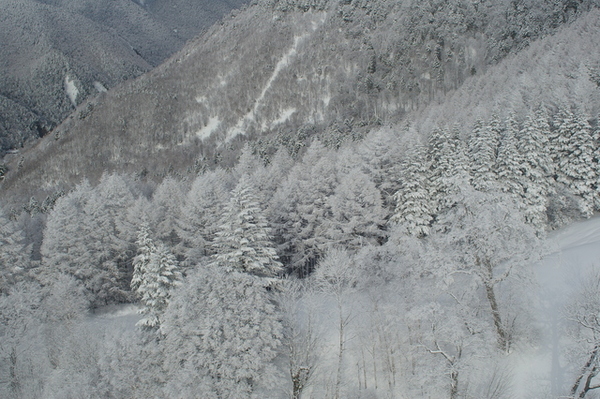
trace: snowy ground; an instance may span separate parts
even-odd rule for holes
[[[536,398],[559,397],[564,387],[570,383],[569,377],[564,374],[565,360],[561,355],[566,337],[560,323],[566,316],[564,308],[572,295],[592,270],[600,271],[600,216],[589,220],[576,223],[550,235],[547,241],[547,255],[534,267],[538,288],[533,298],[537,297],[538,324],[542,333],[541,346],[515,355],[515,393],[517,398]],[[545,387],[540,391],[539,383],[532,387],[532,381],[543,381]]]

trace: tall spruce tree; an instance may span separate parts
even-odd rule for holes
[[[234,271],[244,272],[263,277],[272,277],[281,273],[283,267],[279,260],[271,239],[271,231],[266,218],[256,199],[253,188],[250,183],[250,178],[245,174],[233,191],[230,200],[226,207],[219,224],[219,229],[212,245],[215,252],[214,258],[215,262],[228,271]]]
[[[546,115],[539,111],[534,115],[528,115],[518,136],[518,148],[521,153],[524,190],[523,194],[524,214],[526,221],[539,231],[544,230],[547,222],[547,198],[552,189],[552,175],[553,165],[548,147],[549,133],[549,127]]]
[[[23,277],[28,266],[31,247],[26,245],[24,234],[18,227],[15,222],[6,217],[2,208],[0,206],[0,295],[7,292],[9,287]]]
[[[171,293],[171,289],[177,285],[181,279],[181,274],[178,268],[178,263],[175,257],[165,245],[160,243],[156,246],[150,236],[150,231],[148,225],[144,223],[140,229],[137,242],[138,254],[133,261],[134,270],[131,282],[131,287],[139,298],[143,306],[139,313],[146,315],[136,324],[143,327],[156,328],[160,326],[162,316],[167,307]]]
[[[471,134],[468,145],[470,162],[471,179],[473,187],[480,191],[488,191],[495,185],[497,180],[494,168],[496,161],[499,134],[500,132],[500,125],[498,117],[494,115],[488,125],[481,121],[476,122]]]
[[[595,149],[595,144],[591,135],[591,129],[588,122],[580,115],[567,110],[562,110],[558,118],[557,124],[558,132],[556,153],[558,157],[557,181],[565,185],[571,193],[579,197],[579,205],[581,213],[587,217],[592,216],[594,205],[594,189],[596,182],[596,175],[593,164],[593,156]]]
[[[517,137],[519,133],[519,127],[515,118],[514,114],[510,114],[505,123],[505,128],[501,137],[498,152],[496,163],[496,172],[500,185],[502,191],[508,193],[521,203],[524,191],[523,182],[523,160],[520,153],[517,149]]]
[[[401,186],[394,196],[396,203],[396,208],[394,213],[390,220],[391,224],[400,224],[405,226],[409,234],[421,237],[429,234],[431,224],[433,220],[433,208],[432,199],[429,190],[429,168],[426,157],[426,150],[424,146],[416,143],[411,149],[401,173]]]

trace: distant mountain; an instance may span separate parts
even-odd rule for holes
[[[495,78],[485,72],[492,66],[521,64],[531,76],[550,75],[565,60],[546,57],[548,52],[572,34],[549,38],[547,46],[521,57],[519,53],[537,38],[555,33],[559,27],[595,6],[595,2],[524,2],[484,1],[392,2],[381,0],[367,1],[287,1],[261,0],[214,27],[190,43],[169,61],[143,76],[82,104],[72,116],[30,150],[8,159],[8,171],[2,189],[13,195],[70,186],[84,177],[96,180],[106,169],[155,176],[221,164],[230,164],[236,159],[235,150],[248,138],[254,139],[256,150],[266,154],[283,145],[292,152],[302,147],[309,136],[317,136],[330,146],[347,139],[358,139],[372,128],[382,124],[393,125],[409,114],[424,109],[425,105],[444,101],[466,82],[484,83]],[[588,31],[575,27],[579,40],[568,46],[587,50],[582,57],[567,61],[582,70],[596,62],[599,48],[594,43],[596,27]],[[496,88],[519,87],[519,76],[506,75],[507,82],[496,82]],[[495,93],[475,90],[481,102]],[[562,88],[568,92],[578,89],[574,86]],[[512,64],[504,64],[507,55]],[[536,63],[543,57],[545,64]]]
[[[0,152],[19,146],[27,139],[44,135],[67,117],[75,107],[89,97],[150,70],[183,46],[185,42],[220,19],[234,8],[243,5],[247,0],[199,1],[192,0],[137,2],[126,0],[0,0],[0,110]]]

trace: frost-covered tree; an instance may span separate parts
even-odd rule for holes
[[[329,198],[332,214],[332,218],[328,221],[329,227],[327,234],[331,242],[344,247],[354,252],[366,244],[376,244],[382,239],[384,234],[381,227],[383,226],[385,213],[382,206],[381,194],[369,177],[357,169],[353,169],[340,179],[340,184],[336,188],[333,196]]]
[[[213,254],[212,242],[218,229],[222,208],[227,201],[230,188],[230,176],[220,168],[200,175],[195,179],[182,207],[179,223],[179,233],[183,241],[184,251],[189,261],[194,261],[203,256],[209,256]]]
[[[377,188],[382,193],[383,206],[387,208],[392,208],[394,204],[393,195],[398,189],[397,175],[401,164],[402,148],[398,139],[399,135],[394,129],[380,129],[368,135],[362,144],[357,149],[358,154],[362,161],[362,169],[372,180]]]
[[[472,184],[477,190],[486,191],[496,184],[497,179],[494,169],[497,154],[498,142],[500,135],[500,124],[498,116],[494,115],[488,124],[480,120],[476,122],[470,136],[468,144],[468,150],[470,162],[470,171]]]
[[[10,286],[20,280],[24,275],[28,267],[30,259],[31,246],[26,245],[24,234],[18,227],[16,223],[8,218],[4,213],[0,206],[0,294],[6,292]]]
[[[131,287],[138,297],[143,306],[139,312],[145,316],[137,324],[143,327],[156,328],[160,326],[160,321],[169,301],[171,290],[181,281],[181,274],[178,268],[178,262],[167,246],[161,243],[156,246],[150,236],[149,226],[142,224],[137,240],[138,254],[133,261],[134,270],[131,282]]]
[[[591,134],[591,129],[588,122],[579,114],[575,114],[568,110],[563,110],[559,115],[557,122],[556,154],[557,158],[557,181],[565,185],[575,195],[580,196],[580,212],[588,218],[593,212],[595,201],[594,189],[597,177],[593,162],[593,156],[595,149],[595,144]]]
[[[263,277],[272,277],[281,273],[283,267],[279,260],[271,240],[271,230],[263,211],[257,201],[248,176],[243,176],[231,195],[232,195],[219,222],[219,228],[212,245],[215,252],[214,261],[227,270],[235,270],[252,274]]]
[[[506,290],[522,278],[528,276],[528,272],[524,265],[534,262],[539,257],[539,243],[533,228],[527,225],[516,204],[508,197],[499,193],[484,193],[465,187],[456,201],[456,206],[440,216],[437,226],[438,233],[432,239],[436,248],[442,248],[447,255],[438,271],[446,274],[445,278],[451,280],[456,275],[469,275],[474,287],[480,291],[487,304],[499,348],[506,351],[510,350],[514,338],[511,324],[508,320],[508,309],[503,309],[501,288]]]
[[[344,250],[333,248],[327,254],[320,262],[315,273],[315,282],[326,294],[330,295],[334,298],[337,312],[336,317],[337,340],[336,345],[337,365],[333,390],[333,398],[338,399],[342,396],[341,389],[343,385],[343,373],[344,361],[347,344],[347,329],[351,319],[352,314],[352,310],[346,305],[348,296],[353,290],[358,278],[358,270],[350,255]]]
[[[425,147],[419,144],[414,144],[409,153],[401,171],[400,181],[401,181],[399,190],[394,195],[396,206],[394,213],[390,219],[390,223],[395,224],[400,224],[405,226],[409,234],[420,237],[428,235],[430,231],[430,227],[433,220],[433,208],[432,199],[429,190],[429,166],[426,157],[426,152]]]
[[[501,137],[496,162],[496,174],[502,191],[508,193],[513,196],[516,200],[521,201],[524,193],[523,180],[523,165],[524,161],[521,156],[521,152],[517,148],[517,137],[520,130],[514,115],[510,114],[505,124],[505,128]]]
[[[49,215],[44,234],[44,241],[41,248],[42,260],[44,266],[43,275],[52,280],[52,273],[66,273],[83,282],[93,306],[129,300],[129,282],[131,277],[130,262],[133,256],[132,249],[133,242],[129,242],[125,213],[133,202],[133,195],[122,177],[115,175],[105,175],[95,189],[86,182],[79,184],[72,192],[58,200],[53,210]]]
[[[48,359],[44,352],[45,350],[41,333],[43,313],[40,308],[42,297],[42,291],[39,284],[20,282],[11,286],[8,293],[0,295],[0,349],[0,396],[5,398],[42,397],[42,391],[44,379],[49,369]]]
[[[468,181],[469,177],[468,165],[465,144],[460,137],[460,131],[458,127],[455,127],[451,130],[444,128],[434,129],[429,139],[429,143],[427,151],[427,158],[431,169],[430,176],[430,191],[432,198],[433,212],[437,214],[444,209],[451,206],[450,200],[457,189],[456,187]]]
[[[166,396],[240,399],[254,397],[266,397],[275,396],[273,392],[280,377],[273,363],[281,345],[282,327],[278,313],[265,286],[264,279],[238,270],[232,267],[228,270],[215,264],[205,266],[201,265],[174,294],[167,310],[161,330],[165,335],[163,346],[167,375]]]
[[[285,183],[278,189],[269,206],[269,217],[273,224],[274,234],[278,253],[285,264],[293,271],[301,275],[306,275],[312,272],[318,260],[326,250],[328,243],[325,233],[327,226],[325,221],[331,218],[331,211],[328,198],[332,196],[338,183],[338,174],[336,164],[337,155],[333,150],[328,150],[319,142],[313,142],[305,154],[301,162],[297,163],[291,170]]]
[[[600,275],[594,274],[587,277],[580,288],[573,295],[565,310],[566,318],[572,323],[569,330],[572,340],[567,354],[569,362],[575,367],[570,370],[573,374],[573,380],[569,392],[569,398],[585,398],[587,394],[600,388],[600,383],[597,377],[600,372],[600,322],[599,318],[600,310]]]
[[[523,191],[524,214],[527,222],[539,230],[544,230],[547,222],[546,212],[547,208],[547,198],[552,190],[551,176],[553,172],[553,167],[548,146],[550,132],[547,117],[540,109],[535,115],[528,115],[519,134],[517,142],[518,148],[521,154],[522,162],[521,166],[523,175],[524,193]]]
[[[182,205],[186,197],[186,190],[183,183],[171,177],[167,177],[161,183],[154,192],[152,198],[151,205],[148,209],[147,218],[149,224],[153,226],[154,231],[158,238],[172,247],[176,246],[180,240],[178,233],[178,222],[181,218],[180,214]]]
[[[40,277],[44,280],[52,281],[55,273],[64,273],[73,276],[84,284],[89,296],[94,284],[93,279],[104,279],[104,274],[94,270],[95,260],[93,255],[87,246],[87,242],[89,234],[89,226],[85,225],[86,216],[84,208],[91,195],[92,187],[85,181],[76,186],[74,190],[57,201],[53,210],[48,216],[43,242],[41,249],[43,269]]]
[[[90,199],[83,205],[84,217],[82,221],[88,231],[88,235],[85,239],[87,248],[91,255],[96,269],[105,273],[106,279],[102,281],[96,281],[96,286],[92,288],[98,301],[107,303],[129,301],[129,284],[131,277],[131,260],[134,256],[133,249],[134,242],[130,242],[128,237],[125,233],[127,229],[124,223],[124,215],[135,199],[125,176],[114,174],[104,174],[99,183],[91,192]]]

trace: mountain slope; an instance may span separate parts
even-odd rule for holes
[[[359,138],[372,127],[383,123],[391,124],[431,102],[446,99],[445,94],[459,87],[472,76],[482,75],[488,67],[525,47],[537,36],[554,32],[558,26],[591,7],[592,3],[579,4],[575,9],[562,2],[552,3],[533,2],[523,9],[501,2],[489,1],[479,5],[460,1],[453,3],[381,2],[308,2],[261,1],[208,31],[163,65],[137,80],[104,94],[81,107],[76,114],[23,156],[20,170],[15,159],[9,162],[10,171],[4,184],[3,190],[39,188],[50,190],[56,185],[69,184],[84,177],[97,178],[105,169],[162,175],[169,170],[184,171],[193,164],[231,163],[235,156],[228,151],[248,137],[261,139],[260,150],[268,152],[277,146],[300,147],[307,137],[315,134],[333,143],[346,137]],[[581,42],[590,49],[585,58],[572,61],[582,66],[592,61],[599,50],[592,41],[598,26],[592,26],[588,32],[581,32]],[[552,69],[554,65],[538,65],[534,60],[527,63],[533,76],[542,68]],[[541,57],[540,53],[523,57]]]
[[[146,72],[182,47],[185,42],[214,23],[234,7],[241,6],[245,1],[201,2],[183,0],[178,3],[180,12],[189,16],[186,20],[176,21],[164,12],[157,12],[129,0],[106,1],[52,0],[1,0],[0,5],[0,55],[0,152],[20,145],[28,138],[42,136],[63,120],[84,99]]]

